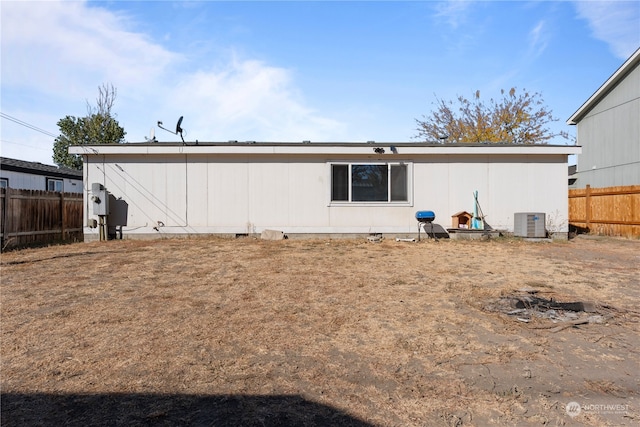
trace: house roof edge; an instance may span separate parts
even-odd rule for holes
[[[549,145],[545,144],[529,145],[497,144],[445,144],[399,143],[388,142],[386,143],[205,143],[189,143],[185,144],[177,143],[161,143],[77,145],[69,147],[69,153],[74,154],[91,156],[104,154],[145,155],[187,154],[193,155],[204,154],[234,155],[232,154],[251,155],[368,155],[388,156],[395,155],[425,155],[448,154],[454,155],[465,154],[499,154],[503,155],[514,154],[577,154],[582,151],[580,146],[570,145]]]
[[[640,47],[600,86],[597,90],[596,90],[566,122],[569,125],[575,125],[598,103],[625,77],[640,63]]]

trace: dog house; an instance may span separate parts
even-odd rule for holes
[[[452,215],[452,228],[457,229],[459,228],[466,229],[470,228],[472,216],[469,212],[462,211]]]

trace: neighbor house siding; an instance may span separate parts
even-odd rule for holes
[[[62,192],[81,193],[83,189],[82,172],[40,163],[8,158],[4,157],[0,157],[0,178],[7,180],[9,187],[14,189],[35,190],[48,191],[48,180],[54,180],[62,182]]]
[[[79,193],[82,192],[82,181],[78,179],[72,179],[52,176],[48,177],[44,175],[36,175],[28,173],[2,170],[1,177],[8,180],[9,187],[16,189],[37,190],[47,191],[47,179],[61,180],[63,184],[63,192]]]
[[[588,185],[595,188],[640,184],[640,58],[637,51],[624,66],[601,88],[602,94],[596,93],[567,123],[577,125],[577,136],[579,144],[583,147],[582,154],[577,156],[578,178],[575,187],[584,188]]]

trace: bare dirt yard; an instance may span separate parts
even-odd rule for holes
[[[7,252],[1,255],[1,425],[209,425],[288,426],[350,425],[354,426],[633,425],[640,424],[640,240],[580,237],[568,242],[528,242],[503,238],[486,241],[428,240],[412,243],[387,240],[377,244],[362,240],[273,240],[207,238],[96,242]]]

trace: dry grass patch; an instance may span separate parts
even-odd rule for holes
[[[478,242],[449,241],[410,243],[386,241],[379,244],[350,240],[263,241],[250,239],[195,238],[179,240],[98,242],[11,252],[2,255],[2,422],[7,423],[133,424],[292,425],[458,425],[566,423],[578,422],[595,425],[637,422],[638,313],[640,241],[578,239],[568,243],[529,243],[513,240]],[[515,321],[512,317],[485,310],[488,303],[524,287],[534,287],[545,296],[567,301],[588,300],[608,305],[616,314],[605,324],[580,325],[555,333]],[[566,415],[564,404],[585,399],[622,402],[632,408],[624,414],[589,414],[573,419]]]

